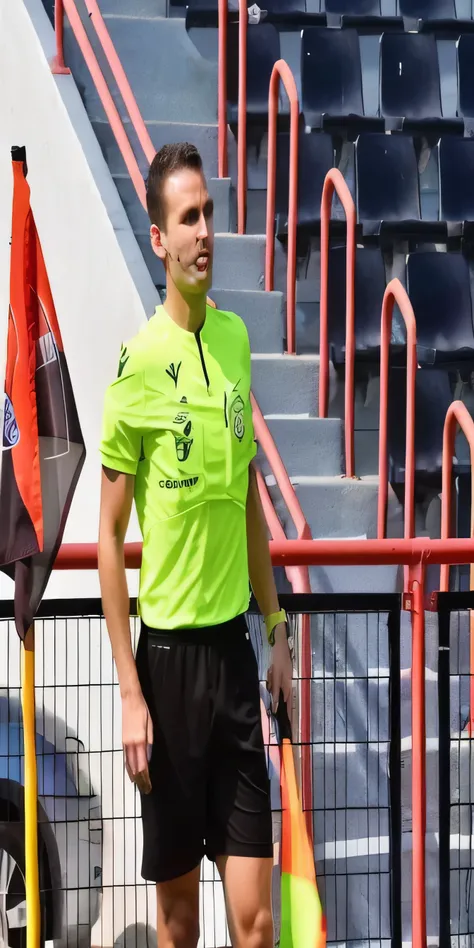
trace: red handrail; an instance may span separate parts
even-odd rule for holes
[[[70,74],[70,70],[66,67],[64,59],[64,17],[63,0],[55,0],[54,15],[56,46],[56,54],[51,64],[53,74],[63,75]]]
[[[237,229],[239,234],[245,234],[246,218],[247,164],[246,154],[247,132],[247,29],[248,12],[246,0],[239,0],[239,44],[238,111],[237,174]],[[218,171],[219,177],[226,177],[228,172],[227,133],[227,30],[228,0],[218,0],[218,33],[219,37],[218,50]]]
[[[346,331],[345,376],[345,469],[346,477],[355,477],[354,442],[354,372],[355,350],[355,260],[356,238],[356,208],[345,179],[338,169],[334,168],[327,173],[324,183],[321,202],[321,248],[320,271],[320,339],[319,418],[326,418],[328,413],[329,387],[328,295],[329,247],[329,234],[332,199],[336,191],[346,216]]]
[[[55,18],[56,28],[61,30],[57,35],[57,41],[58,53],[56,59],[63,62],[62,30],[63,18],[65,10],[79,46],[91,75],[130,176],[142,205],[146,210],[146,199],[145,184],[136,159],[126,133],[121,119],[79,15],[76,8],[75,0],[57,0]],[[121,95],[127,94],[127,90],[120,88]],[[110,47],[112,42],[107,32]],[[54,62],[51,67],[54,71]]]
[[[449,406],[445,420],[443,438],[442,471],[441,516],[441,539],[447,539],[451,536],[452,513],[452,480],[453,458],[455,451],[455,438],[458,425],[463,432],[469,444],[471,463],[471,469],[474,470],[474,421],[465,405],[457,399]],[[445,592],[449,591],[449,564],[442,564],[440,574],[440,591]],[[474,538],[474,505],[471,501],[471,538]],[[472,489],[472,498],[474,495],[474,479]]]
[[[470,539],[451,538],[446,540],[423,537],[404,539],[382,539],[316,540],[302,539],[269,541],[273,565],[285,567],[289,566],[340,565],[350,566],[357,565],[437,565],[447,563],[451,565],[474,563],[474,541]],[[54,565],[55,570],[95,570],[98,564],[96,543],[71,544],[62,544]],[[125,543],[125,563],[127,569],[139,569],[141,564],[142,542]]]
[[[218,0],[218,175],[220,179],[228,176],[227,124],[227,26],[228,0]]]
[[[404,508],[404,538],[412,538],[414,534],[415,519],[414,504],[415,460],[415,386],[417,365],[416,344],[416,321],[409,297],[398,279],[394,279],[387,285],[384,295],[382,307],[380,348],[380,412],[379,435],[379,483],[377,532],[379,540],[385,536],[388,495],[388,407],[389,359],[394,303],[397,303],[406,326],[407,338],[406,423],[406,444]]]
[[[279,60],[274,65],[271,77],[269,91],[268,122],[267,202],[266,229],[265,288],[269,292],[274,288],[275,218],[276,164],[278,99],[280,79],[283,83],[290,102],[290,143],[289,176],[288,231],[287,290],[287,352],[293,355],[295,351],[296,270],[297,212],[298,190],[298,132],[299,110],[298,94],[295,79],[285,60]]]
[[[474,468],[474,421],[465,405],[458,400],[451,403],[446,415],[443,438],[442,477],[441,538],[446,539],[451,535],[452,513],[452,479],[453,457],[455,450],[455,439],[457,427],[461,428],[469,444],[471,464],[471,523],[470,534],[474,539],[474,479],[472,475]],[[470,707],[468,728],[471,738],[474,734],[474,618],[470,612]],[[449,591],[449,565],[442,564],[440,574],[440,591],[445,592]],[[472,590],[474,583],[474,571],[471,563],[470,576],[470,586]]]
[[[302,789],[302,805],[306,815],[307,830],[313,840],[312,809],[312,765],[310,744],[311,740],[311,688],[310,684],[312,663],[311,650],[311,621],[309,615],[303,615],[301,629],[301,719],[302,769],[301,785]],[[298,538],[311,540],[311,531],[273,438],[255,398],[251,392],[251,400],[255,435],[264,452],[296,530]],[[267,523],[273,540],[286,541],[285,533],[272,503],[264,477],[259,470],[257,474],[257,482]],[[308,567],[300,566],[286,566],[286,573],[294,592],[307,593],[311,592],[311,588]]]

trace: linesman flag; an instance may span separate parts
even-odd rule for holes
[[[47,584],[62,538],[73,495],[85,458],[85,449],[53,300],[40,243],[30,205],[30,190],[27,180],[26,152],[24,147],[13,147],[12,152],[13,182],[13,203],[10,278],[10,302],[8,318],[6,367],[3,406],[3,430],[0,462],[0,568],[15,581],[15,618],[18,635],[23,640],[35,617]]]
[[[313,849],[307,831],[305,819],[298,792],[291,735],[291,727],[284,699],[281,691],[276,716],[281,765],[280,772],[282,807],[281,900],[281,915],[279,948],[326,948],[326,925],[317,885]]]

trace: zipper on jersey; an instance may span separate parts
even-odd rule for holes
[[[195,335],[199,351],[201,363],[203,374],[205,379],[208,392],[210,395],[210,383],[206,365],[204,357],[200,335],[200,330],[198,330]]]

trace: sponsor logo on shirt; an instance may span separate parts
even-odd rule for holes
[[[233,431],[236,438],[241,442],[245,433],[244,414],[243,416],[244,408],[244,402],[238,393],[231,405],[231,417],[233,420]]]
[[[169,489],[190,488],[194,486],[199,481],[199,476],[194,476],[194,477],[182,479],[163,479],[159,481],[159,486],[162,488]]]
[[[176,388],[177,388],[179,373],[182,363],[181,361],[176,367],[174,363],[171,363],[165,373],[171,377],[174,382]]]

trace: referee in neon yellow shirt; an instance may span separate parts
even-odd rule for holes
[[[196,948],[199,936],[199,871],[204,854],[216,863],[224,885],[229,927],[234,948],[273,948],[271,899],[272,829],[269,783],[261,724],[258,670],[245,619],[252,585],[273,646],[269,682],[274,709],[281,689],[286,701],[290,695],[292,671],[284,612],[280,611],[268,547],[268,536],[252,464],[256,452],[250,403],[251,367],[248,333],[241,317],[206,305],[212,278],[213,242],[213,204],[207,190],[200,155],[194,146],[185,143],[163,147],[152,162],[146,183],[151,245],[166,269],[166,301],[134,338],[122,344],[116,378],[107,389],[103,417],[99,568],[103,606],[120,685],[125,760],[128,773],[140,790],[144,840],[142,876],[157,885],[159,948]],[[123,545],[134,500],[144,540],[139,595],[141,630],[136,656],[132,652]]]

